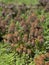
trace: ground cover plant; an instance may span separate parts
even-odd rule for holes
[[[49,0],[44,0],[42,1],[43,0],[35,1],[37,0],[32,0],[32,2],[29,0],[28,1],[26,0],[22,1],[24,0],[14,0],[16,1],[10,0],[8,1],[6,0],[2,1],[0,1],[0,65],[4,65],[2,64],[7,65],[49,65],[49,9],[48,4],[49,6]]]

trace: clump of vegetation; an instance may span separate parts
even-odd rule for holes
[[[49,4],[49,0],[39,0],[39,1],[42,6],[46,6],[47,4],[48,2]]]
[[[23,3],[24,4],[18,4],[20,5],[16,4],[6,4],[2,2],[0,4],[1,11],[0,12],[1,12],[0,19],[0,51],[1,61],[0,59],[1,65],[2,65],[5,61],[5,63],[5,65],[7,64],[8,65],[15,65],[13,64],[18,65],[49,65],[49,30],[48,19],[49,21],[48,17],[49,13],[47,16],[47,13],[44,12],[48,9],[45,7],[49,7],[46,5],[48,4],[48,0],[40,0],[39,3],[40,4],[36,4],[40,7],[38,8],[37,6],[37,8],[32,5],[29,5],[29,6]],[[45,10],[43,12],[43,8],[44,6]],[[4,53],[7,57],[7,58],[3,55]],[[4,60],[2,64],[2,59],[6,59]],[[9,59],[8,61],[7,63],[7,59]],[[1,57],[4,56],[3,58]]]
[[[43,7],[46,12],[48,12],[49,10],[49,0],[39,0],[40,5]]]
[[[34,52],[32,51],[32,46],[34,49],[35,46],[37,41],[39,45],[43,45],[44,39],[42,32],[43,32],[43,29],[40,24],[42,21],[38,20],[37,16],[34,13],[32,13],[28,16],[27,20],[25,19],[24,18],[22,20],[17,22],[17,16],[19,15],[20,17],[18,17],[18,19],[20,18],[21,19],[21,14],[23,13],[23,10],[24,10],[24,12],[27,10],[25,8],[27,7],[25,4],[24,5],[20,5],[18,6],[18,13],[16,13],[17,9],[15,9],[15,11],[13,11],[14,10],[14,5],[11,5],[11,4],[7,6],[7,8],[3,8],[2,16],[4,17],[8,16],[9,14],[12,14],[10,15],[11,18],[10,19],[13,18],[13,13],[15,13],[15,15],[13,20],[13,22],[7,20],[9,20],[9,16],[8,19],[6,20],[4,19],[0,21],[1,22],[1,26],[0,27],[1,27],[1,32],[4,33],[2,37],[3,37],[4,42],[12,43],[14,45],[14,44],[17,44],[21,46],[20,44],[22,44],[22,47],[24,48],[23,50],[20,48],[18,47],[16,51],[21,53],[21,50],[22,52],[24,51],[26,53],[27,52],[28,54],[32,54]],[[4,10],[6,10],[6,12]],[[15,19],[16,19],[16,22]],[[23,47],[24,44],[24,47]],[[23,8],[23,7],[25,7]],[[10,11],[12,11],[10,12]],[[17,24],[18,23],[18,25]],[[20,25],[18,26],[18,25]],[[10,7],[9,6],[10,6]],[[22,9],[21,8],[22,8]],[[28,10],[28,9],[27,9]],[[4,16],[5,15],[5,16]]]

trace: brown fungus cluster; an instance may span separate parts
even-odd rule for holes
[[[45,53],[47,54],[41,54],[34,58],[34,61],[36,65],[49,65],[49,60],[48,62],[49,57],[49,53]]]
[[[20,27],[23,29],[17,30],[17,24],[16,26],[15,22],[11,23],[8,28],[8,32],[7,37],[4,37],[8,39],[8,37],[11,38],[9,37],[13,38],[12,37],[15,39],[19,40],[21,37],[21,41],[26,43],[30,41],[31,44],[35,43],[36,38],[39,42],[40,43],[42,43],[44,41],[42,33],[43,32],[43,28],[41,27],[39,23],[40,23],[40,19],[39,21],[36,16],[34,14],[34,12],[31,16],[30,15],[26,21],[22,21],[18,23],[20,23]],[[10,35],[11,33],[11,37]],[[34,18],[35,18],[35,19],[34,20]],[[30,19],[30,20],[29,21],[29,19]],[[4,24],[4,26],[5,26],[5,25]],[[21,36],[21,34],[22,34],[22,35]],[[10,42],[10,41],[9,40],[9,42]]]

